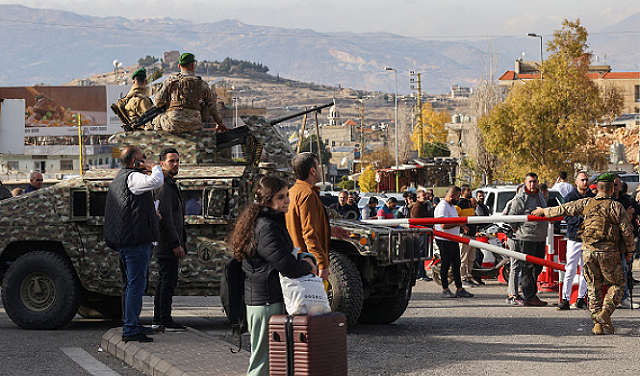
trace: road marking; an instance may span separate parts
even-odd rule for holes
[[[90,354],[82,348],[67,347],[61,349],[65,354],[84,369],[90,373],[95,376],[122,376],[111,369],[96,359]]]

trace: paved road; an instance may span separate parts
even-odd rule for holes
[[[109,329],[116,325],[112,322],[82,319],[78,316],[71,324],[55,331],[24,330],[15,325],[8,317],[0,303],[0,375],[15,376],[38,376],[42,375],[81,376],[99,375],[104,376],[142,376],[143,374],[126,365],[100,348],[101,337]],[[93,372],[87,371],[82,365],[88,368]]]
[[[540,308],[507,306],[504,302],[506,285],[490,281],[487,286],[469,289],[478,296],[471,299],[439,299],[440,288],[433,282],[418,282],[412,301],[405,315],[394,324],[379,326],[360,325],[353,328],[348,335],[349,374],[353,376],[366,375],[534,375],[547,374],[551,375],[588,374],[623,372],[637,375],[640,362],[640,311],[619,310],[612,316],[617,329],[617,335],[594,336],[590,334],[591,324],[586,310],[559,311],[553,306]],[[0,308],[0,375],[90,375],[61,350],[68,347],[82,349],[120,375],[139,375],[139,373],[98,349],[101,335],[115,324],[106,322],[76,318],[69,326],[52,332],[28,331],[17,328]],[[176,320],[211,335],[220,336],[228,333],[218,297],[177,297],[174,303]],[[146,297],[142,320],[150,322],[152,311],[151,298]],[[540,297],[552,303],[557,300],[557,293],[543,293]]]

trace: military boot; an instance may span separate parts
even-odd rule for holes
[[[603,335],[604,333],[602,326],[603,325],[599,323],[595,323],[594,328],[593,326],[592,333],[595,335]]]
[[[615,330],[611,320],[609,311],[605,309],[602,309],[596,316],[596,321],[601,324],[603,329],[607,331],[608,333],[613,334]]]

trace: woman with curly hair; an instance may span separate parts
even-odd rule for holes
[[[268,324],[271,316],[285,313],[284,301],[279,279],[279,273],[289,278],[298,278],[310,273],[318,273],[311,255],[305,253],[300,261],[292,254],[294,247],[286,228],[285,214],[288,210],[290,202],[288,188],[285,182],[277,177],[265,176],[259,181],[255,194],[255,201],[246,208],[238,218],[232,239],[235,258],[242,262],[242,267],[245,277],[244,301],[247,307],[247,317],[248,329],[251,335],[251,355],[247,376],[269,375],[268,346]]]

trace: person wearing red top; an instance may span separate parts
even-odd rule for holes
[[[394,215],[393,210],[396,208],[397,204],[397,199],[394,197],[392,197],[387,200],[387,202],[378,210],[377,215],[378,219],[394,219]]]

